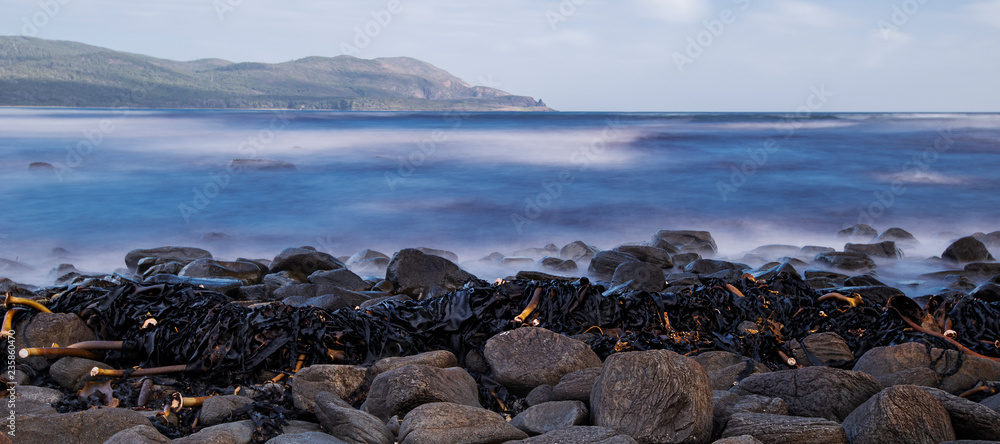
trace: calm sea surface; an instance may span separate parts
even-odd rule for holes
[[[424,246],[454,250],[467,262],[491,253],[582,240],[606,249],[625,242],[647,240],[657,229],[705,229],[713,232],[724,256],[737,259],[754,246],[773,243],[843,246],[832,234],[861,221],[881,230],[896,226],[912,231],[923,243],[906,256],[919,259],[940,253],[951,237],[1000,229],[1000,114],[784,114],[570,113],[369,113],[237,111],[23,109],[0,109],[0,258],[25,261],[44,272],[63,259],[49,257],[52,248],[66,248],[77,267],[108,271],[121,265],[129,249],[175,244],[203,246],[222,258],[271,257],[283,247],[309,245],[342,257],[370,247],[390,254],[401,247]],[[232,169],[233,159],[265,159],[294,163],[296,170]],[[48,162],[54,169],[29,171],[32,162]],[[223,240],[203,240],[205,233],[224,233]]]

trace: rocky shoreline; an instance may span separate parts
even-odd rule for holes
[[[709,232],[661,230],[649,240],[602,250],[581,241],[483,257],[478,263],[518,272],[489,283],[466,271],[455,253],[424,248],[400,250],[391,255],[369,250],[338,258],[310,247],[284,249],[272,259],[219,260],[199,247],[165,247],[129,251],[123,268],[109,274],[82,273],[67,263],[55,268],[53,286],[35,287],[0,278],[6,346],[12,354],[6,395],[14,412],[4,425],[14,442],[437,443],[817,442],[834,443],[1000,441],[1000,267],[989,250],[1000,248],[1000,232],[958,237],[939,255],[922,261],[940,270],[912,278],[941,284],[940,288],[914,298],[880,280],[877,270],[920,241],[903,229],[892,228],[880,233],[863,224],[841,231],[845,247],[765,245],[734,261],[717,257],[718,246]],[[0,275],[27,265],[3,259]]]

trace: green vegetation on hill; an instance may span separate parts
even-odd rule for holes
[[[132,107],[141,108],[266,108],[354,110],[417,110],[440,111],[459,109],[473,111],[549,111],[543,102],[524,96],[517,96],[492,88],[470,85],[445,71],[419,60],[402,57],[367,60],[349,56],[305,58],[280,64],[236,63],[215,59],[180,62],[121,52],[74,42],[54,41],[23,37],[0,37],[0,106]]]

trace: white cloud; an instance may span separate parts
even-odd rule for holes
[[[675,23],[690,23],[700,21],[708,16],[710,8],[708,0],[634,0],[635,5],[642,11],[657,19],[668,22]]]

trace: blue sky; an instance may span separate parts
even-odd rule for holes
[[[555,109],[586,111],[791,111],[802,106],[818,86],[831,93],[823,111],[1000,111],[1000,0],[958,1],[930,0],[844,0],[840,1],[768,0],[285,0],[175,0],[155,2],[112,0],[0,0],[0,34],[67,40],[177,60],[216,57],[234,61],[281,62],[314,55],[335,56],[348,51],[359,57],[409,56],[430,62],[468,81],[542,99]]]

